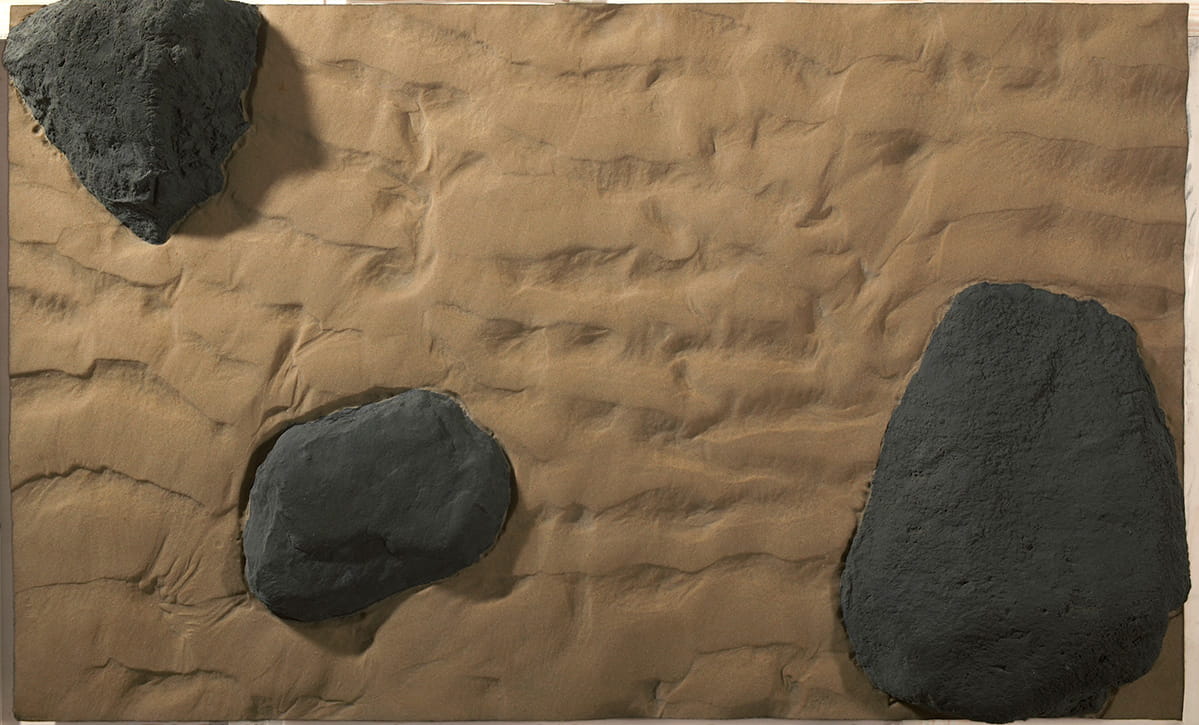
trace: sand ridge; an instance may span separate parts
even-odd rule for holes
[[[248,97],[253,126],[228,163],[229,187],[195,211],[161,249],[140,243],[83,190],[10,89],[12,388],[17,714],[32,719],[543,719],[613,717],[906,717],[854,667],[836,611],[840,561],[856,524],[888,417],[951,295],[976,280],[1021,281],[1100,301],[1133,324],[1172,431],[1181,440],[1186,50],[1184,6],[451,6],[265,7],[260,66]],[[239,537],[248,473],[264,445],[288,424],[415,386],[450,392],[505,445],[517,478],[517,503],[495,551],[448,581],[387,601],[346,622],[302,626],[278,620],[245,592]],[[1155,671],[1119,693],[1108,716],[1177,716],[1181,697],[1181,619],[1177,619]]]

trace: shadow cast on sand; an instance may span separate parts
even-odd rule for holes
[[[198,206],[184,219],[178,232],[206,237],[220,237],[245,226],[260,216],[261,204],[270,189],[288,178],[318,167],[326,156],[313,126],[304,68],[296,53],[279,31],[263,15],[259,29],[256,68],[244,97],[244,105],[250,125],[245,134],[238,140],[225,164],[226,185],[221,192]]]
[[[516,480],[515,470],[508,459],[512,475],[510,481],[511,500],[505,520],[495,544],[478,562],[431,586],[438,586],[460,597],[473,601],[492,601],[506,597],[523,577],[515,573],[515,564],[529,539],[532,526],[530,510],[524,506]]]

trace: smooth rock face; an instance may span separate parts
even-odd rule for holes
[[[257,471],[250,495],[249,516],[244,532],[245,572],[251,591],[280,617],[309,621],[349,614],[398,592],[446,577],[477,561],[494,543],[504,522],[510,500],[512,475],[506,456],[494,438],[476,426],[450,397],[426,390],[412,390],[380,402],[342,410],[315,421],[294,426],[282,434]]]
[[[1173,441],[1142,363],[1132,327],[1100,306],[1020,285],[978,284],[959,294],[936,331],[886,431],[868,503],[848,555],[841,584],[843,619],[859,664],[878,687],[900,700],[944,715],[996,722],[1091,713],[1102,707],[1114,687],[1144,675],[1159,653],[1169,613],[1182,605],[1189,589],[1182,497]]]
[[[255,65],[259,11],[251,5],[223,0],[62,0],[35,13],[11,31],[3,59],[15,86],[50,141],[64,153],[82,184],[140,238],[155,244],[166,241],[172,228],[192,207],[220,191],[224,182],[222,164],[247,126],[241,101]]]

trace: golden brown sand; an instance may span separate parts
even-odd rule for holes
[[[228,189],[193,213],[163,248],[142,244],[86,193],[10,89],[12,362],[17,714],[32,719],[248,719],[254,717],[400,719],[789,716],[802,718],[907,717],[855,669],[837,613],[838,569],[863,503],[885,424],[950,296],[975,280],[1023,281],[1099,301],[1134,324],[1174,435],[1181,437],[1186,48],[1186,6],[708,6],[550,6],[266,7],[261,66],[249,97],[253,127],[228,164]],[[304,626],[278,620],[246,593],[238,535],[248,474],[261,444],[290,423],[417,385],[452,392],[504,443],[517,473],[518,503],[494,552],[461,574],[343,621]],[[1182,682],[1181,618],[1175,621],[1156,669],[1115,696],[1108,717],[1178,717]]]

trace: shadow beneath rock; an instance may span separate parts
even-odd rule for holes
[[[305,70],[297,55],[279,31],[263,16],[259,27],[257,65],[243,101],[251,126],[236,144],[225,164],[226,183],[222,191],[197,207],[186,217],[178,229],[179,233],[218,238],[251,223],[263,214],[262,203],[270,189],[290,176],[301,174],[320,165],[326,155],[312,123],[309,97],[305,84]]]
[[[405,600],[422,589],[420,587],[388,597],[358,612],[343,616],[315,622],[303,622],[286,619],[279,619],[294,631],[324,650],[341,655],[351,655],[362,654],[370,648],[380,627]]]
[[[356,613],[317,622],[304,622],[282,619],[293,630],[323,649],[339,654],[362,654],[372,645],[379,629],[409,598],[428,588],[440,588],[473,601],[490,601],[507,596],[522,577],[513,574],[513,569],[516,558],[528,538],[531,523],[527,512],[519,504],[515,482],[513,478],[513,498],[506,521],[494,547],[478,562],[445,579],[400,592],[377,602]]]
[[[515,573],[515,564],[528,541],[534,524],[532,513],[523,504],[519,488],[516,484],[515,470],[509,457],[509,465],[512,475],[510,480],[511,500],[505,521],[494,546],[477,562],[451,576],[432,585],[443,589],[470,601],[493,601],[508,596],[524,576]]]

